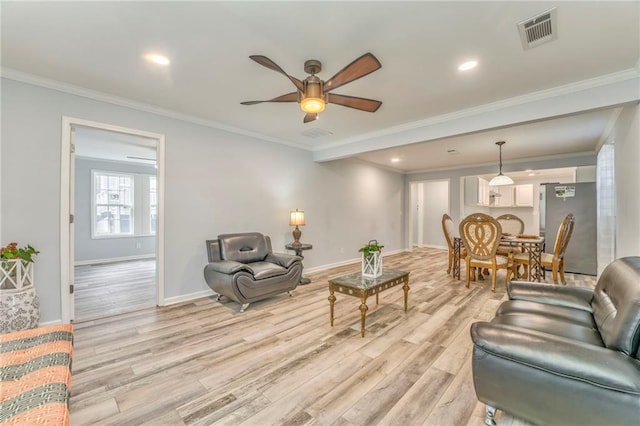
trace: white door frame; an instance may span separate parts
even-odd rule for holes
[[[156,236],[156,285],[157,305],[165,306],[164,288],[164,212],[165,170],[164,166],[165,150],[165,135],[71,117],[63,116],[62,121],[61,150],[61,195],[60,250],[61,314],[62,322],[70,322],[73,318],[73,296],[70,292],[73,262],[70,218],[73,199],[71,192],[75,184],[71,181],[72,175],[72,126],[88,127],[149,138],[157,141],[156,151],[158,212]]]
[[[409,247],[410,251],[414,245],[422,248],[423,242],[423,215],[422,213],[424,209],[423,190],[423,185],[422,181],[410,182],[410,198],[409,225]],[[416,230],[414,228],[414,220],[417,219],[417,233],[418,237],[416,242],[415,240],[413,235]],[[416,210],[419,210],[420,214],[416,218]],[[415,209],[417,205],[419,209]],[[415,193],[415,199],[414,196],[414,191]]]

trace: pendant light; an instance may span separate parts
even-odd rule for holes
[[[489,185],[494,186],[511,185],[515,183],[511,178],[507,176],[502,173],[502,146],[507,142],[503,141],[499,141],[495,144],[499,146],[500,157],[499,164],[499,174],[490,180]]]

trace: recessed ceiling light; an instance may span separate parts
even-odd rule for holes
[[[400,162],[401,160],[400,158],[394,157],[395,158],[391,158],[391,162],[394,163]]]
[[[465,62],[458,66],[458,70],[461,71],[465,71],[470,70],[474,68],[478,65],[478,62],[475,60],[471,60],[466,62]]]
[[[165,56],[157,54],[155,54],[149,53],[151,54],[147,54],[143,57],[149,62],[150,62],[154,63],[158,65],[167,66],[170,64],[170,59]]]
[[[527,176],[534,176],[538,173],[531,172],[527,174],[529,175]]]

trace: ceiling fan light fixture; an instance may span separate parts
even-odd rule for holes
[[[507,176],[502,173],[502,146],[507,142],[503,141],[499,141],[495,144],[499,146],[499,174],[490,180],[489,186],[497,186],[510,185],[514,184],[514,180]]]
[[[324,111],[325,107],[325,102],[322,98],[312,97],[307,97],[303,99],[300,104],[302,112],[303,111],[306,113],[319,113]]]

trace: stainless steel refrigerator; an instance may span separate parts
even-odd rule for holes
[[[572,212],[575,216],[574,229],[565,254],[565,272],[593,275],[597,275],[597,207],[596,182],[584,182],[586,183],[548,184],[541,185],[541,201],[540,205],[541,219],[541,232],[545,237],[545,252],[553,253],[555,241],[559,226],[566,215]]]

